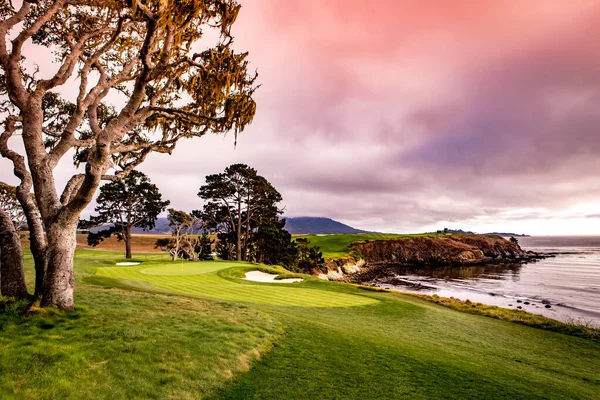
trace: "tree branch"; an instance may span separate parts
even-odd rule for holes
[[[4,122],[5,130],[0,136],[0,153],[3,157],[12,161],[14,168],[14,173],[22,182],[27,181],[31,181],[31,176],[28,170],[27,170],[24,157],[16,152],[10,149],[7,142],[18,128],[16,123],[20,121],[20,117],[8,116]]]
[[[17,129],[16,123],[21,119],[14,116],[8,116],[5,121],[5,130],[0,136],[0,153],[3,157],[12,161],[15,175],[19,178],[21,182],[16,189],[16,194],[25,214],[30,234],[32,245],[32,249],[35,258],[41,256],[37,252],[45,252],[46,247],[40,213],[36,203],[31,193],[33,185],[32,177],[26,167],[25,158],[8,147],[8,141]],[[37,267],[38,260],[36,259],[36,269]]]
[[[67,205],[71,200],[73,196],[80,188],[85,178],[85,174],[76,174],[68,181],[61,195],[60,201],[63,205]],[[120,177],[115,175],[103,175],[100,180],[115,181],[120,180]]]
[[[80,58],[83,51],[83,47],[86,41],[99,35],[113,31],[113,28],[102,28],[84,35],[78,40],[76,44],[72,45],[68,56],[64,60],[58,70],[52,78],[45,80],[40,80],[36,90],[36,95],[40,96],[51,89],[64,84],[72,74],[77,62]],[[97,59],[113,44],[117,37],[114,37],[101,48],[93,58]]]
[[[24,42],[30,38],[45,24],[66,4],[66,0],[57,0],[32,24],[27,28],[22,30],[16,38],[12,42],[13,47],[11,53],[11,57],[20,57],[22,48]]]
[[[50,165],[55,166],[68,150],[77,145],[75,142],[75,131],[82,121],[85,115],[86,110],[89,110],[93,105],[97,106],[102,98],[108,94],[108,89],[113,86],[115,81],[121,81],[126,75],[127,77],[133,67],[133,63],[124,67],[120,74],[118,74],[112,79],[107,79],[108,76],[103,68],[98,62],[99,58],[109,50],[116,42],[119,36],[129,24],[123,24],[129,17],[120,18],[116,29],[108,28],[98,30],[81,38],[79,42],[75,47],[78,50],[73,50],[70,56],[73,56],[73,68],[64,73],[64,80],[62,78],[52,83],[60,85],[70,76],[74,67],[76,59],[80,58],[81,48],[86,40],[98,35],[115,30],[110,40],[105,44],[85,62],[80,74],[80,84],[75,113],[71,117],[59,141],[49,154],[48,158]],[[92,68],[99,70],[100,74],[97,85],[86,95],[88,76]],[[101,132],[97,119],[97,115],[94,110],[94,118],[90,124],[92,131],[98,136]]]
[[[15,58],[14,53],[14,44],[13,47],[13,54],[8,53],[7,42],[8,31],[16,25],[23,22],[30,11],[31,7],[29,3],[24,1],[18,12],[6,20],[0,22],[0,62],[6,74],[6,83],[9,97],[14,104],[21,109],[25,107],[29,96],[25,88],[21,79],[21,72],[18,64],[20,60],[20,56]]]

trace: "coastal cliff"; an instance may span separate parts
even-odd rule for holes
[[[507,262],[524,261],[539,257],[536,253],[526,252],[517,244],[498,236],[464,235],[453,235],[451,236],[424,236],[405,238],[363,241],[352,243],[351,248],[356,257],[365,260],[368,265],[387,264],[409,264],[422,265],[445,264],[478,264],[492,262]]]

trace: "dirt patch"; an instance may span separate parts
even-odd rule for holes
[[[159,253],[163,252],[159,249],[154,248],[157,239],[164,238],[170,238],[170,235],[162,234],[132,234],[132,251],[135,253]],[[87,234],[77,234],[77,249],[82,250],[99,250],[121,252],[119,251],[125,252],[125,244],[123,241],[119,241],[116,237],[111,237],[105,240],[95,247],[89,246],[87,243]],[[28,232],[20,232],[21,240],[22,249],[29,249],[29,236]]]

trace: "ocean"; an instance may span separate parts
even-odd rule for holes
[[[546,253],[556,253],[555,257],[545,259],[525,264],[468,266],[463,267],[423,268],[416,269],[399,266],[388,268],[369,283],[381,287],[402,291],[451,297],[510,308],[519,308],[532,313],[541,314],[559,321],[585,323],[600,327],[600,236],[540,236],[538,237],[518,237],[519,243],[523,249]]]

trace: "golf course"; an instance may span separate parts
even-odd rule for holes
[[[310,276],[290,274],[280,267],[270,267],[230,261],[172,262],[163,254],[139,254],[127,261],[140,263],[128,266],[115,265],[124,261],[121,253],[81,250],[76,253],[76,311],[64,313],[47,308],[24,316],[14,305],[0,313],[0,390],[3,399],[164,398],[179,399],[204,398],[222,399],[359,398],[596,398],[600,390],[600,342],[449,309],[408,295],[368,290],[351,285],[321,281]],[[246,272],[258,270],[305,279],[297,283],[261,283],[242,280]],[[31,255],[26,255],[28,282],[34,281]]]

